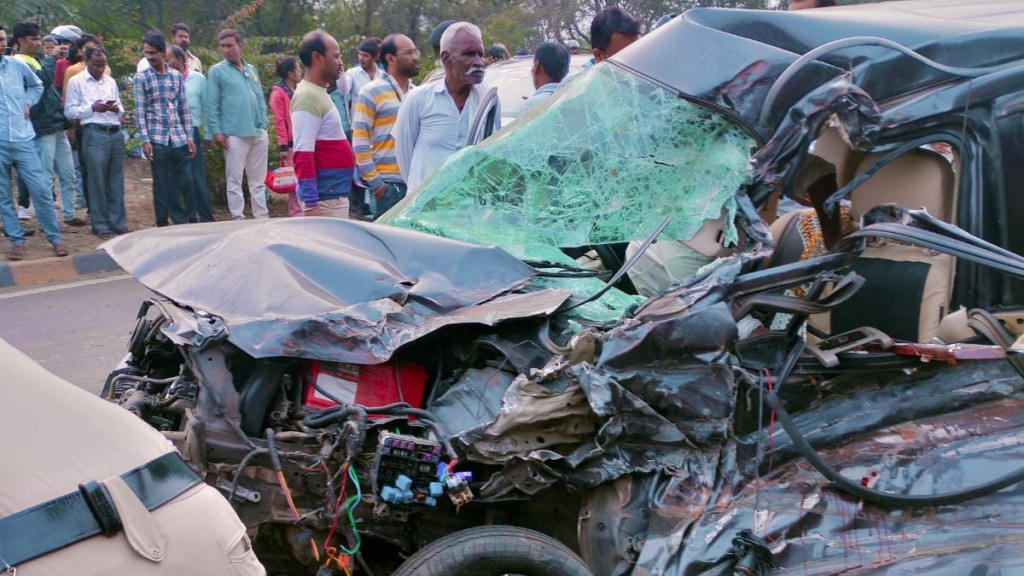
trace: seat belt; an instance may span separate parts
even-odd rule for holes
[[[94,480],[79,485],[79,490],[0,519],[0,570],[13,571],[18,565],[100,534],[112,536],[121,531],[122,524],[110,495],[102,484]],[[202,478],[185,463],[177,452],[169,452],[120,476],[148,511],[152,511],[169,502],[201,482]]]

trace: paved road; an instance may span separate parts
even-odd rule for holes
[[[125,274],[112,276],[24,290],[8,289],[0,291],[0,337],[26,353],[50,371],[91,392],[98,393],[108,372],[123,357],[140,303],[151,292]]]

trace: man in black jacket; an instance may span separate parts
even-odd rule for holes
[[[17,57],[30,66],[43,83],[44,91],[41,100],[31,108],[30,117],[36,136],[33,142],[39,155],[44,172],[50,176],[51,188],[54,174],[59,178],[62,220],[68,225],[79,226],[87,223],[75,215],[74,201],[77,179],[70,144],[64,132],[68,125],[63,113],[63,108],[58,90],[54,85],[56,57],[43,55],[40,49],[41,44],[40,27],[34,20],[24,20],[14,25],[11,37],[13,45],[17,47]],[[34,215],[30,208],[28,189],[19,176],[19,218],[25,219]]]

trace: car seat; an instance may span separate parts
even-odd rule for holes
[[[808,324],[826,333],[835,334],[863,326],[876,328],[899,340],[926,342],[937,335],[940,322],[948,311],[955,268],[955,258],[919,247],[886,240],[879,240],[870,244],[853,266],[853,270],[867,279],[865,285],[848,300],[828,313],[811,316]],[[933,217],[954,224],[955,177],[950,162],[941,155],[928,150],[919,149],[908,152],[886,165],[849,194],[851,216],[857,222],[870,209],[882,204],[893,203],[912,209],[925,208]],[[781,256],[772,260],[774,265],[786,263],[801,256],[792,247],[799,241],[799,228],[791,223],[802,214],[788,214],[773,223],[771,230]],[[872,152],[859,160],[854,175],[864,172],[885,155]]]

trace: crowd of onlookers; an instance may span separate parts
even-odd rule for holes
[[[426,179],[466,142],[471,121],[484,96],[484,69],[488,62],[510,58],[507,48],[497,43],[485,51],[480,28],[468,22],[447,21],[436,27],[428,39],[438,59],[435,71],[418,87],[412,82],[420,73],[420,51],[410,38],[398,33],[364,40],[358,47],[358,64],[345,70],[337,40],[321,29],[304,36],[296,56],[278,60],[269,99],[279,154],[268,180],[268,105],[258,70],[244,58],[244,39],[237,30],[221,30],[216,41],[223,59],[207,69],[190,50],[191,32],[184,22],[172,25],[169,42],[161,30],[148,30],[142,38],[143,55],[133,79],[135,125],[131,127],[152,167],[155,225],[213,221],[202,149],[215,145],[223,151],[228,210],[234,220],[244,218],[243,176],[247,178],[251,216],[268,218],[266,182],[280,190],[291,175],[294,190],[289,200],[289,215],[349,217],[356,203],[369,220],[381,215]],[[64,24],[44,36],[38,23],[24,19],[9,32],[0,31],[0,151],[0,221],[11,244],[8,260],[25,258],[25,236],[35,231],[20,222],[35,217],[58,257],[69,253],[61,238],[62,226],[87,226],[102,239],[129,232],[124,206],[125,110],[116,81],[111,76],[101,38]],[[571,55],[579,52],[578,41],[543,43],[534,51],[532,71],[535,93],[522,104],[525,113],[566,83]],[[592,64],[602,61],[641,37],[638,21],[616,5],[598,11],[591,23]],[[831,0],[792,0],[790,8],[813,7]],[[17,171],[18,195],[16,206],[9,179],[13,167]],[[54,180],[60,200],[59,220],[54,201]],[[500,128],[500,114],[496,114],[494,130]]]

